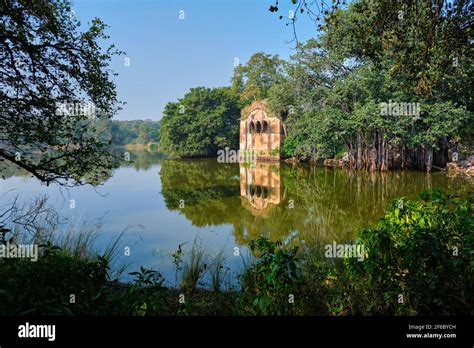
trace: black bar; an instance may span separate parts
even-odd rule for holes
[[[473,317],[115,317],[2,317],[0,321],[0,348],[7,348],[11,345],[24,345],[91,344],[110,345],[125,344],[133,346],[147,344],[182,344],[195,346],[201,344],[237,344],[241,345],[256,344],[283,344],[291,346],[298,344],[319,344],[331,345],[335,344],[354,345],[381,344],[426,346],[441,345],[472,347],[474,341],[473,330]],[[27,323],[39,325],[55,325],[55,342],[49,342],[47,338],[18,338],[19,326]],[[407,334],[431,334],[456,334],[456,338],[407,338]],[[439,325],[450,325],[450,329],[441,329]],[[429,330],[425,325],[432,325]],[[408,325],[413,325],[410,330]]]

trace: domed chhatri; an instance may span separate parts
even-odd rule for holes
[[[240,128],[240,151],[253,151],[256,155],[258,160],[280,160],[280,150],[282,146],[284,138],[283,126],[282,121],[268,111],[266,100],[257,101],[248,106],[241,111]]]

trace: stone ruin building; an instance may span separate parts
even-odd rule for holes
[[[240,151],[254,151],[258,160],[266,161],[271,160],[279,161],[280,157],[280,152],[284,139],[283,124],[281,120],[269,112],[266,101],[256,101],[241,111],[240,128]]]

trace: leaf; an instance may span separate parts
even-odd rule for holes
[[[143,302],[143,303],[140,307],[136,309],[135,314],[140,316],[144,316],[146,314],[147,306],[146,302]]]

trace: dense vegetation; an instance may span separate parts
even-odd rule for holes
[[[349,166],[377,170],[397,168],[425,169],[431,171],[433,164],[445,165],[449,140],[458,141],[469,133],[462,130],[472,122],[473,103],[470,83],[473,71],[470,37],[467,25],[471,19],[468,2],[459,2],[452,6],[449,2],[432,3],[427,1],[396,2],[355,1],[344,9],[340,8],[327,15],[319,38],[299,45],[298,51],[286,65],[285,83],[274,86],[270,96],[274,107],[286,120],[290,132],[284,148],[288,155],[311,159],[333,157],[341,150],[347,151]],[[407,112],[405,104],[399,104],[390,112],[383,112],[382,103],[409,103],[417,107],[416,112]]]
[[[106,25],[97,17],[87,26],[82,26],[86,31],[80,32],[81,25],[71,11],[71,5],[68,0],[52,1],[35,1],[1,0],[0,6],[0,135],[1,139],[0,156],[6,162],[14,163],[42,181],[48,183],[69,181],[70,184],[81,184],[85,176],[95,172],[99,165],[106,170],[115,163],[109,147],[110,134],[103,129],[110,119],[120,107],[110,65],[111,58],[120,53],[112,45],[107,47]]]
[[[232,78],[232,92],[240,96],[240,101],[243,106],[262,99],[268,98],[272,87],[274,85],[282,82],[283,72],[283,61],[277,55],[273,56],[259,52],[251,56],[247,64],[235,66],[234,74]]]
[[[80,23],[73,17],[69,1],[33,1],[5,0],[0,3],[0,39],[2,63],[0,67],[0,157],[45,182],[101,183],[117,165],[117,155],[110,148],[111,143],[144,145],[160,141],[161,150],[176,156],[214,156],[226,146],[237,150],[240,110],[253,101],[267,97],[271,109],[285,122],[284,155],[310,161],[346,154],[348,167],[378,170],[409,168],[430,170],[434,164],[446,162],[449,146],[472,137],[473,104],[472,95],[472,6],[469,2],[417,1],[410,2],[357,0],[323,15],[319,38],[298,44],[295,54],[287,61],[258,52],[244,65],[236,67],[231,86],[211,89],[202,87],[194,88],[177,102],[167,103],[161,123],[138,121],[110,123],[110,118],[120,108],[108,63],[117,52],[113,46],[101,50],[99,43],[108,38],[102,22],[96,18],[85,32],[79,32]],[[474,202],[472,192],[448,194],[436,190],[423,193],[418,200],[395,199],[377,225],[361,229],[355,244],[365,246],[365,260],[324,258],[324,245],[296,246],[284,240],[295,227],[314,233],[316,229],[301,216],[286,214],[283,204],[269,213],[273,223],[281,223],[281,242],[261,237],[264,222],[256,222],[253,214],[243,209],[229,217],[233,208],[240,204],[237,166],[229,178],[224,164],[206,177],[177,175],[185,169],[191,174],[194,168],[177,163],[162,166],[163,194],[169,209],[178,209],[196,224],[232,222],[240,239],[250,245],[256,259],[243,270],[238,288],[229,285],[226,293],[221,291],[225,268],[219,255],[209,264],[195,243],[186,257],[180,247],[173,256],[180,279],[176,288],[165,288],[159,271],[143,268],[130,274],[136,281],[121,284],[111,273],[111,252],[91,256],[79,239],[76,250],[40,239],[38,233],[52,233],[53,219],[41,227],[35,213],[14,220],[12,229],[0,222],[0,246],[19,242],[13,231],[21,225],[32,232],[30,241],[43,243],[38,261],[0,257],[0,315],[64,314],[68,315],[115,314],[149,315],[162,314],[312,314],[347,315],[370,314],[473,314]],[[312,184],[334,193],[334,188],[315,175],[315,182],[287,179],[288,190],[307,208],[323,206],[331,222],[355,223],[342,215],[334,218],[334,212],[344,212],[344,208],[327,205],[327,195],[310,195]],[[419,110],[397,108],[385,113],[382,104],[391,102],[416,104]],[[211,279],[210,290],[197,287],[205,274]],[[36,199],[30,212],[43,212],[46,207]],[[198,205],[204,214],[188,209],[189,203]],[[12,210],[0,211],[2,219],[8,219]],[[212,199],[221,196],[230,198],[222,203]],[[84,108],[89,104],[95,108],[89,115]],[[384,195],[370,197],[383,203]],[[188,206],[181,208],[179,202],[185,199]],[[291,0],[299,6],[308,2]],[[139,156],[135,165],[142,166]]]
[[[112,144],[117,145],[137,144],[146,145],[152,143],[159,143],[160,139],[159,135],[160,125],[159,121],[145,120],[122,121],[114,120],[111,125]]]
[[[240,287],[221,293],[221,280],[226,269],[218,255],[211,263],[203,257],[203,252],[194,244],[190,255],[185,256],[180,247],[173,255],[180,279],[178,288],[165,288],[160,273],[154,270],[141,268],[138,272],[129,273],[136,279],[129,283],[119,283],[110,278],[109,253],[100,257],[85,257],[84,251],[77,253],[48,244],[43,244],[41,255],[37,262],[18,259],[1,259],[0,315],[62,314],[71,315],[109,314],[152,315],[160,314],[187,315],[238,314],[242,315],[295,314],[340,315],[374,314],[429,315],[473,314],[474,292],[474,267],[471,254],[474,250],[474,204],[473,195],[448,194],[435,190],[423,193],[418,200],[399,199],[394,201],[375,228],[361,230],[356,244],[365,246],[365,259],[362,263],[353,258],[332,259],[324,257],[323,245],[310,248],[290,247],[281,242],[261,237],[249,243],[257,259],[246,266],[240,277]],[[206,290],[197,287],[206,272],[210,272],[211,286]],[[2,243],[6,243],[8,231],[3,229]],[[180,295],[184,295],[184,303],[180,303]]]
[[[256,100],[268,98],[272,109],[285,123],[288,135],[283,146],[283,155],[304,160],[314,160],[339,157],[345,152],[346,165],[352,168],[375,170],[401,169],[417,169],[431,171],[434,165],[443,166],[449,161],[448,150],[457,151],[460,142],[470,143],[473,139],[473,113],[472,78],[473,72],[472,39],[472,14],[469,2],[438,2],[420,1],[406,2],[357,0],[346,6],[336,4],[321,13],[318,37],[305,43],[297,42],[296,53],[287,61],[262,53],[255,53],[246,64],[236,66],[232,80],[231,92],[238,97],[241,108]],[[170,110],[172,103],[166,113],[174,116],[173,127],[162,128],[162,135],[168,142],[164,150],[181,156],[216,155],[215,148],[234,144],[230,137],[237,139],[237,132],[221,134],[229,141],[223,142],[211,141],[219,135],[214,135],[202,145],[201,128],[188,126],[190,116],[202,127],[211,127],[211,119],[201,112],[198,105],[187,105],[185,118]],[[301,0],[294,2],[302,12],[309,11],[314,4]],[[185,131],[186,137],[178,137],[179,130]],[[208,150],[207,143],[214,143],[213,151]],[[272,6],[270,11],[278,13],[278,7]]]
[[[238,98],[229,88],[216,88],[212,89],[201,87],[193,88],[180,101],[166,104],[161,124],[161,136],[160,149],[166,153],[179,156],[207,156],[216,157],[218,150],[226,147],[237,148],[238,144],[239,124],[240,112]]]

